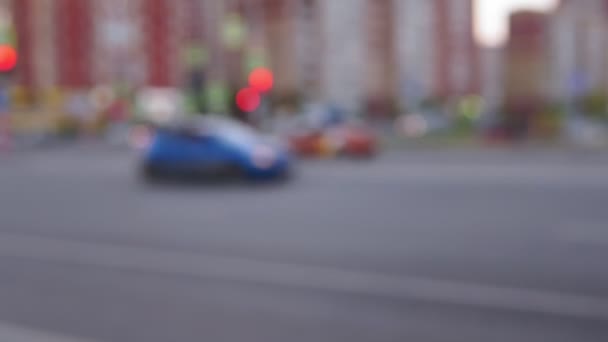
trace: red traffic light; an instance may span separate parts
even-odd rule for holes
[[[10,71],[16,67],[18,58],[18,55],[16,51],[12,46],[6,45],[0,45],[0,72],[6,72]]]
[[[236,103],[239,109],[245,112],[252,112],[256,110],[260,106],[261,100],[260,94],[256,89],[252,88],[244,88],[239,91],[236,96]]]
[[[249,78],[249,85],[256,90],[261,93],[267,92],[273,88],[274,82],[274,76],[272,72],[268,69],[264,68],[256,68],[250,73]]]

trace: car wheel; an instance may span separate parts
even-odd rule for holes
[[[158,168],[148,164],[145,164],[140,167],[140,171],[139,173],[142,180],[147,183],[153,183],[157,182],[162,179],[162,173]]]

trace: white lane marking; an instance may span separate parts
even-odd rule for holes
[[[608,320],[608,298],[597,297],[548,291],[514,288],[440,280],[401,275],[391,275],[369,272],[355,271],[336,268],[258,261],[240,258],[209,256],[198,254],[155,250],[141,247],[129,247],[34,237],[0,234],[0,255],[46,261],[151,272],[160,274],[215,278],[275,285],[334,291],[362,295],[379,295],[395,298],[410,299],[465,306],[595,319]]]
[[[0,341],[13,342],[93,342],[90,340],[79,339],[61,335],[28,328],[14,324],[1,322],[0,325]]]

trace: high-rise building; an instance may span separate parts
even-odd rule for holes
[[[31,89],[37,86],[37,82],[35,68],[36,66],[34,61],[36,52],[35,49],[35,41],[34,37],[36,32],[32,27],[37,20],[37,13],[35,10],[35,3],[31,0],[13,2],[10,8],[17,32],[17,43],[20,57],[19,64],[17,69],[16,82],[24,88]],[[33,95],[29,93],[27,95]]]
[[[504,75],[505,89],[505,109],[508,114],[506,123],[510,133],[516,136],[522,136],[528,134],[535,115],[541,114],[547,103],[549,95],[549,74],[550,68],[547,62],[549,58],[549,16],[543,13],[528,11],[521,11],[512,14],[510,18],[509,39],[505,48],[505,64]]]
[[[298,0],[295,7],[296,19],[296,51],[298,88],[302,90],[302,96],[308,100],[319,100],[321,96],[323,55],[324,48],[323,37],[322,9],[321,4],[325,0]]]
[[[554,99],[570,102],[581,96],[604,89],[608,86],[608,1],[602,0],[589,0],[579,1],[563,0],[551,18],[551,44],[550,48],[551,54],[551,73],[552,95]]]
[[[365,77],[365,110],[372,116],[383,116],[395,110],[397,87],[397,64],[395,18],[395,0],[367,0],[364,5],[361,25],[365,28],[365,35],[363,39],[365,46],[364,62],[361,69]]]
[[[126,1],[120,0],[93,1],[93,10],[95,14],[94,24],[95,28],[93,51],[93,78],[95,84],[110,84],[115,81],[122,81],[134,84],[142,84],[148,79],[144,79],[147,63],[135,63],[131,61],[146,61],[146,53],[151,51],[144,51],[144,40],[146,36],[142,34],[141,25],[143,26],[141,12],[141,3],[136,0]]]
[[[437,44],[435,39],[437,26],[434,1],[400,0],[395,2],[395,12],[398,77],[398,97],[402,106],[411,107],[435,96],[437,88],[436,83],[435,57]]]
[[[455,97],[479,92],[481,66],[479,52],[472,34],[472,0],[189,0],[3,0],[9,3],[18,28],[21,59],[18,70],[18,83],[32,91],[55,86],[70,89],[79,89],[121,80],[137,85],[161,87],[178,87],[184,84],[185,69],[184,46],[200,45],[199,57],[204,58],[208,79],[227,83],[244,87],[246,74],[252,66],[262,64],[271,68],[275,75],[275,98],[296,96],[307,101],[325,101],[356,111],[364,108],[376,112],[388,112],[400,106],[414,106],[426,99],[437,97]]]
[[[481,70],[480,51],[474,39],[473,26],[473,0],[434,0],[434,39],[436,43],[435,50],[435,93],[440,96],[449,97],[480,93]]]
[[[489,111],[495,111],[503,105],[504,95],[504,88],[505,84],[504,80],[505,76],[505,49],[501,46],[496,47],[485,47],[481,48],[481,90],[480,94],[483,99],[483,107]]]
[[[415,107],[422,101],[434,98],[442,98],[446,99],[480,93],[481,89],[482,68],[481,52],[474,38],[473,31],[473,0],[435,0],[429,1],[401,0],[395,2],[397,58],[399,97],[400,103],[406,107]]]
[[[365,67],[366,59],[365,52],[366,46],[365,42],[366,30],[362,20],[365,12],[366,0],[333,0],[329,1],[322,1],[321,5],[322,11],[323,47],[322,51],[323,67],[323,76],[322,87],[325,101],[331,102],[352,111],[359,110],[364,103],[365,91]]]

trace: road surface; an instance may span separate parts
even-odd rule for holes
[[[607,341],[608,333],[608,152],[517,150],[392,151],[371,162],[343,161],[301,161],[294,181],[283,185],[149,186],[137,180],[135,157],[126,151],[92,144],[0,155],[0,341],[251,341]]]

